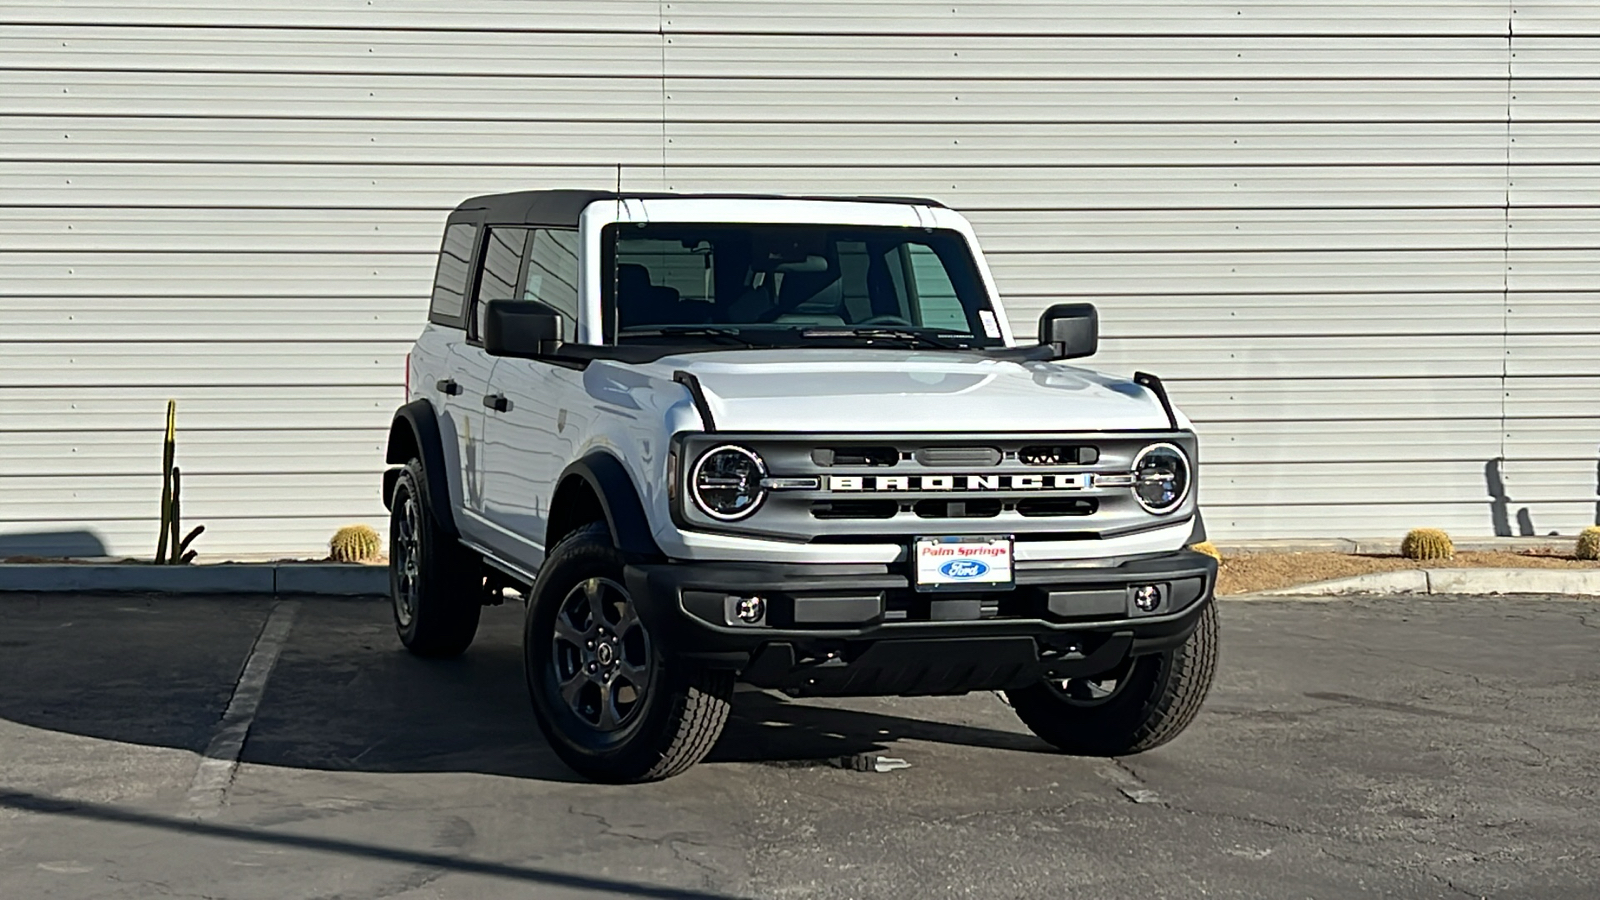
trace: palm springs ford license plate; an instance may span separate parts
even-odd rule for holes
[[[923,591],[936,590],[1009,589],[1013,583],[1013,542],[1011,538],[969,537],[930,537],[916,539],[913,545],[917,589]]]

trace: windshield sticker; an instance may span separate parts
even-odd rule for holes
[[[991,310],[979,310],[978,314],[986,337],[993,339],[1001,337],[1001,335],[996,316]]]

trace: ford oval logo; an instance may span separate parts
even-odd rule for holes
[[[979,577],[988,572],[990,568],[986,563],[978,560],[962,558],[950,561],[942,565],[939,570],[945,576],[958,579],[969,579]]]

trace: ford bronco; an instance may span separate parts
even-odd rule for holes
[[[534,715],[556,753],[577,772],[602,781],[640,781],[676,775],[703,758],[718,738],[737,682],[799,695],[933,695],[998,690],[1035,734],[1071,754],[1137,753],[1171,740],[1194,719],[1216,667],[1215,560],[1188,548],[1205,537],[1196,499],[1197,437],[1154,376],[1121,378],[1062,363],[1097,351],[1097,310],[1087,303],[1058,304],[1043,311],[1036,343],[1018,343],[968,220],[937,202],[918,199],[645,194],[562,190],[501,194],[466,200],[446,220],[428,322],[407,359],[406,396],[389,433],[383,495],[389,508],[392,609],[401,642],[422,657],[462,654],[475,636],[481,608],[515,588],[527,601],[522,650]]]

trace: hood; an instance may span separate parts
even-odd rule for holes
[[[671,379],[673,371],[691,371],[700,381],[719,431],[903,432],[1032,432],[1170,429],[1166,414],[1152,392],[1130,381],[1059,363],[1002,361],[965,353],[817,348],[712,352],[666,357],[651,365],[652,375]]]

